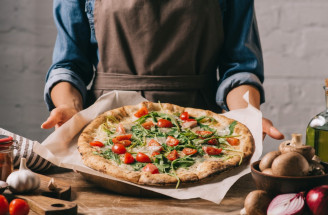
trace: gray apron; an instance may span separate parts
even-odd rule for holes
[[[223,32],[221,12],[218,0],[96,0],[94,11],[95,31],[99,53],[99,61],[97,71],[92,89],[92,99],[98,98],[102,94],[111,90],[132,90],[140,92],[147,99],[154,102],[171,103],[187,107],[208,109],[218,112],[219,108],[215,102],[215,95],[217,87],[217,81],[216,70],[219,53],[223,40]]]

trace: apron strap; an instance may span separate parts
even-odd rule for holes
[[[93,89],[98,90],[114,89],[119,90],[144,90],[148,91],[157,90],[192,90],[203,89],[207,87],[212,84],[215,77],[209,77],[209,75],[198,75],[176,76],[160,76],[138,75],[101,73],[96,77],[94,82]]]

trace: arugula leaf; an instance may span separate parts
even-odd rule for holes
[[[234,131],[234,129],[237,123],[237,121],[233,121],[229,126],[230,134],[228,135],[231,135]]]
[[[195,163],[195,161],[192,157],[191,158],[189,154],[188,156],[182,157],[177,159],[173,161],[172,160],[171,166],[174,170],[180,168],[180,167],[185,168],[189,167]]]
[[[240,158],[239,164],[239,166],[242,162],[244,154],[243,151],[233,149],[227,148],[223,148],[223,150],[237,152],[241,153],[239,154],[235,154],[238,156],[240,156],[241,160]]]
[[[152,112],[151,112],[147,114],[143,116],[142,116],[138,119],[134,121],[135,123],[140,124],[144,123],[146,120],[147,119],[152,116],[151,115]]]
[[[119,122],[114,116],[110,115],[108,116],[107,117],[107,121],[110,121],[115,123],[119,123]]]
[[[198,123],[201,129],[202,127],[205,131],[206,130],[213,132],[213,133],[217,131],[216,130],[212,128],[209,127],[209,125],[201,124],[203,123]]]
[[[154,156],[155,160],[154,158],[154,163],[160,172],[165,173],[169,173],[170,171],[170,164],[168,163],[168,159],[162,154],[161,154]]]
[[[114,134],[116,129],[112,126],[108,125],[110,124],[104,123],[102,124],[101,125],[101,129],[107,133],[107,136],[112,136],[110,135]]]
[[[172,173],[169,175],[176,177],[177,181],[176,190],[179,187],[180,183],[180,179],[177,175],[175,170],[178,168],[185,168],[189,167],[195,163],[194,159],[189,156],[184,156],[186,157],[179,158],[171,162],[171,169]]]
[[[99,155],[105,158],[106,159],[110,160],[114,160],[116,163],[120,165],[121,163],[121,161],[118,155],[114,153],[109,149],[106,150],[101,152],[94,152],[94,154]]]
[[[172,123],[176,126],[178,131],[181,131],[181,129],[179,124],[177,120],[176,120],[174,116],[170,115],[169,116],[169,117]]]
[[[200,123],[204,123],[209,122],[211,124],[218,122],[212,117],[206,116],[202,116],[194,119]]]
[[[146,164],[147,163],[134,162],[136,163],[130,164],[132,168],[136,171],[140,171]]]

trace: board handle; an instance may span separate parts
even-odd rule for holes
[[[77,213],[77,204],[73,202],[66,201],[58,199],[55,199],[44,196],[39,195],[37,196],[17,195],[15,197],[20,198],[25,200],[28,202],[30,209],[38,214],[52,215],[59,214],[72,215],[76,215]]]

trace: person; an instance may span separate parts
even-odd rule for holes
[[[264,100],[264,90],[262,85],[264,80],[262,54],[255,13],[253,0],[169,0],[165,1],[155,0],[128,0],[122,1],[108,0],[104,1],[96,0],[54,0],[54,19],[58,32],[53,55],[53,63],[46,76],[45,93],[45,100],[51,112],[49,118],[40,126],[45,129],[54,127],[58,128],[75,114],[92,103],[102,94],[111,90],[132,90],[137,91],[148,100],[173,103],[178,105],[212,110],[216,112],[227,111],[244,107],[248,104],[241,97],[249,90],[250,103],[259,109]],[[277,139],[285,138],[274,126],[269,119],[263,118],[263,133]]]

